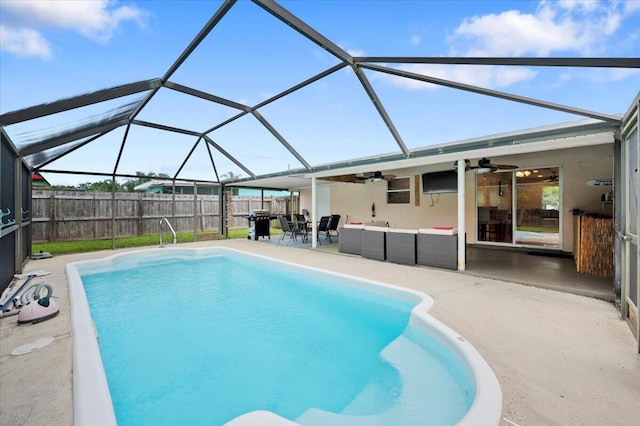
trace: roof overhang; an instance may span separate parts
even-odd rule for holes
[[[413,151],[411,158],[398,158],[393,156],[372,158],[368,162],[364,159],[357,164],[328,165],[326,169],[304,174],[306,178],[314,177],[318,178],[357,173],[366,173],[374,170],[396,170],[422,166],[452,163],[461,159],[478,159],[484,157],[498,157],[588,146],[610,144],[614,143],[616,133],[620,126],[596,120],[583,120],[583,121],[543,127],[527,130],[465,140],[426,148]]]
[[[226,183],[225,186],[230,187],[235,187],[278,190],[298,190],[312,187],[312,182],[311,178],[298,175],[279,175],[277,176],[258,177],[255,179],[237,182]],[[334,184],[337,182],[318,180],[315,182],[319,186]]]

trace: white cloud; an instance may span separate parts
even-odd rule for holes
[[[360,57],[365,56],[365,52],[363,50],[353,49],[346,49],[347,53],[354,57]]]
[[[628,16],[640,10],[640,1],[630,1],[623,3],[616,1],[580,0],[568,0],[552,1],[542,0],[533,14],[517,10],[510,10],[495,14],[469,17],[463,20],[449,39],[451,56],[492,57],[554,56],[554,54],[588,56],[599,54],[606,50],[606,44],[621,27]],[[455,65],[408,65],[401,69],[415,73],[487,88],[504,88],[520,82],[533,79],[538,73],[532,69],[521,67],[497,67],[491,66],[475,67]],[[384,77],[394,85],[410,90],[417,89],[434,89],[439,86],[388,75]],[[609,79],[618,79],[630,74],[627,70],[606,73]],[[568,81],[572,78],[567,74],[558,76],[558,85]]]
[[[640,11],[640,2],[636,0],[628,0],[624,2],[624,6],[625,14],[629,14],[634,13]]]
[[[562,86],[567,83],[573,80],[573,75],[567,72],[563,72],[558,75],[557,82],[556,86]]]
[[[37,1],[23,0],[25,1],[6,1],[1,3],[1,7],[5,10],[5,22],[12,22],[6,29],[14,39],[11,45],[16,46],[15,37],[34,45],[32,56],[43,56],[42,50],[45,45],[50,56],[49,43],[43,35],[44,31],[49,28],[55,28],[75,31],[90,39],[103,44],[110,40],[119,26],[126,21],[136,22],[140,27],[144,26],[147,16],[146,12],[134,6],[117,6],[117,1],[105,0],[59,0]],[[3,49],[11,51],[3,40]]]
[[[582,10],[587,11],[591,11],[595,10],[598,6],[598,1],[588,0],[560,0],[556,3],[562,8],[569,11]]]
[[[50,59],[52,55],[50,46],[47,40],[41,34],[36,31],[25,28],[16,28],[0,25],[0,49],[11,53],[19,57],[39,57],[43,59]]]
[[[464,84],[489,88],[501,88],[509,86],[517,82],[534,78],[537,73],[534,71],[524,67],[513,67],[503,68],[490,66],[482,67],[477,67],[457,65],[419,64],[410,64],[398,68],[415,74],[433,77],[440,79],[449,80]],[[392,85],[410,90],[420,89],[427,90],[431,90],[436,89],[441,86],[426,83],[408,78],[387,75],[385,76]]]
[[[410,40],[411,44],[416,46],[421,44],[421,40],[420,36],[416,35],[413,35]]]
[[[593,78],[594,82],[598,83],[602,83],[604,81],[620,81],[625,79],[631,76],[639,74],[640,70],[636,69],[629,69],[615,68],[613,69],[604,69],[595,74]]]
[[[450,41],[457,54],[472,56],[521,56],[525,55],[548,56],[554,53],[576,53],[580,55],[592,55],[603,51],[609,36],[613,35],[621,26],[627,12],[615,1],[603,3],[589,0],[564,0],[559,2],[541,1],[535,13],[524,13],[518,10],[511,10],[500,13],[466,18],[454,32]]]

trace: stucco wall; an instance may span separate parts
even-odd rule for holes
[[[337,183],[331,186],[331,212],[342,215],[341,225],[346,220],[366,223],[379,220],[388,221],[391,227],[400,228],[423,228],[435,226],[457,226],[457,193],[433,195],[422,194],[421,184],[418,179],[418,197],[419,205],[416,205],[415,176],[419,176],[423,173],[453,168],[453,163],[444,165],[416,167],[402,170],[388,171],[398,177],[409,176],[411,184],[411,204],[386,204],[386,182],[375,183],[367,182],[363,184]],[[522,168],[537,168],[553,166],[560,166],[562,179],[562,243],[561,247],[564,251],[573,252],[573,222],[572,209],[576,209],[609,214],[613,214],[611,205],[606,206],[604,210],[600,199],[602,193],[610,190],[610,187],[593,187],[586,184],[589,179],[613,178],[613,144],[549,151],[503,157],[491,157],[492,162],[499,164],[515,164]],[[476,201],[475,192],[475,173],[467,171],[465,206],[467,243],[475,243],[475,212]],[[301,207],[311,211],[311,189],[301,190]],[[376,217],[372,216],[371,206],[375,203]]]

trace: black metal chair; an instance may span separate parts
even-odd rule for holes
[[[290,239],[296,240],[296,235],[300,234],[299,233],[298,229],[292,226],[291,222],[287,220],[288,219],[284,216],[279,216],[279,219],[283,232],[279,241],[279,243],[285,238],[288,233]]]
[[[298,231],[298,233],[302,238],[302,242],[307,242],[308,235],[311,230],[309,224],[303,214],[296,214],[295,225]]]
[[[319,237],[321,232],[325,232],[325,238],[330,240],[329,241],[331,242],[330,236],[328,232],[331,216],[322,216],[317,224],[316,230],[317,232],[317,238],[318,242],[320,241]]]
[[[338,215],[334,214],[335,215],[331,215],[330,220],[328,227],[327,236],[328,236],[330,241],[331,241],[331,232],[335,232],[335,236],[338,236],[338,226],[341,216],[342,215]]]

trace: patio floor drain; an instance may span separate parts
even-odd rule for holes
[[[41,338],[36,340],[20,346],[14,349],[11,353],[12,356],[17,356],[27,354],[42,348],[48,345],[54,341],[54,338],[50,337]]]

